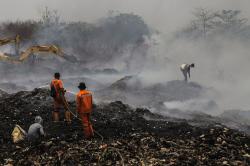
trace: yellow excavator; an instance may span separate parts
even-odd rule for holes
[[[1,53],[0,51],[0,61],[4,61],[14,63],[21,63],[10,56],[12,55],[10,55],[5,53]]]
[[[18,35],[17,34],[15,38],[6,38],[0,39],[0,46],[7,45],[5,44],[15,43],[16,54],[18,54],[19,49],[20,45],[20,36]]]
[[[19,57],[15,58],[11,55],[6,53],[0,53],[0,59],[1,61],[5,61],[13,63],[21,63],[25,61],[25,60],[29,58],[29,56],[34,55],[36,53],[52,53],[58,56],[67,60],[69,60],[65,57],[66,53],[65,55],[60,48],[54,45],[45,45],[39,46],[33,46],[20,53]]]
[[[6,38],[0,39],[0,46],[5,45],[11,43],[15,43],[18,47],[20,43],[20,36],[18,35],[17,34],[15,38]]]
[[[19,57],[13,57],[13,55],[5,53],[1,53],[0,51],[0,61],[5,61],[13,63],[22,63],[32,55],[33,55],[36,53],[52,53],[66,60],[71,62],[75,62],[77,60],[73,58],[73,56],[69,58],[60,48],[54,45],[42,45],[32,46],[19,54],[20,38],[20,36],[18,35],[13,39],[10,38],[0,39],[0,46],[8,44],[14,42],[16,45],[16,55],[19,55]]]
[[[21,52],[21,53],[18,59],[17,60],[17,61],[22,62],[27,59],[29,58],[29,56],[33,55],[35,53],[52,53],[60,57],[64,58],[65,53],[63,53],[61,49],[58,47],[54,45],[41,45],[43,46],[37,45],[39,46],[33,46],[29,48],[25,51]]]

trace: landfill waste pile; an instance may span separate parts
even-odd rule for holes
[[[95,105],[93,110],[92,121],[95,131],[95,137],[90,140],[84,140],[81,122],[75,118],[70,126],[63,122],[53,123],[51,119],[52,100],[47,89],[35,89],[32,91],[22,91],[15,94],[5,95],[0,98],[0,124],[1,128],[0,133],[0,165],[105,165],[214,165],[250,165],[250,136],[238,131],[226,127],[218,123],[200,126],[198,125],[192,126],[188,120],[174,119],[151,113],[149,110],[141,108],[134,109],[128,105],[126,105],[119,101],[103,104]],[[46,135],[42,142],[36,145],[31,144],[25,141],[17,144],[12,143],[11,133],[16,124],[17,124],[27,131],[29,126],[37,115],[41,116],[45,122],[43,124]],[[75,109],[75,103],[71,101],[70,107],[73,112]]]
[[[213,91],[194,82],[186,83],[180,80],[175,80],[164,83],[158,83],[150,85],[144,85],[141,77],[133,76],[125,76],[108,87],[99,90],[95,92],[96,97],[102,100],[112,101],[116,100],[120,100],[133,105],[137,105],[156,106],[166,101],[185,101],[191,99],[204,97],[202,95]],[[213,108],[216,107],[215,104],[214,104]]]
[[[9,78],[9,81],[5,80],[3,81],[2,79],[0,82],[0,89],[8,93],[16,93],[20,91],[23,91],[32,90],[35,88],[40,87],[44,88],[45,87],[49,87],[48,85],[50,84],[51,78],[41,76],[40,78],[36,78],[35,74],[32,76],[26,77],[26,79],[23,79],[19,77],[17,78],[13,78],[10,80]],[[100,83],[100,81],[93,79],[89,77],[73,76],[65,76],[63,77],[64,85],[67,89],[71,89],[71,90],[76,92],[78,90],[77,87],[77,86],[80,81],[84,81],[88,86],[89,84],[88,88],[94,90],[100,88],[105,87],[104,84]]]
[[[219,123],[224,125],[233,129],[239,130],[250,134],[250,116],[249,111],[235,110],[220,110],[217,104],[217,96],[219,96],[218,92],[210,87],[205,87],[195,82],[186,82],[179,80],[175,80],[169,81],[165,83],[158,83],[145,85],[142,78],[138,76],[125,76],[107,87],[99,90],[95,91],[95,98],[100,102],[104,101],[109,102],[119,100],[132,106],[137,107],[144,107],[149,108],[151,112],[164,116],[181,119],[185,119],[189,121],[192,125],[206,125],[210,124]]]
[[[0,97],[6,96],[8,94],[6,92],[0,89]]]
[[[3,89],[5,92],[10,93],[15,93],[19,91],[25,90],[27,89],[23,86],[20,86],[13,83],[8,83],[10,82],[6,83],[8,82],[4,83],[0,83],[0,89]]]

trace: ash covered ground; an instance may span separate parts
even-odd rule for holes
[[[35,89],[31,91],[22,91],[12,94],[1,93],[0,104],[0,124],[1,128],[0,135],[0,162],[3,166],[4,164],[25,165],[75,165],[79,164],[86,165],[248,165],[250,162],[250,136],[245,132],[233,129],[225,123],[228,117],[215,117],[202,113],[191,113],[193,118],[175,118],[143,108],[135,108],[118,101],[107,103],[99,103],[95,105],[93,112],[92,120],[94,128],[97,132],[94,139],[88,140],[83,138],[81,122],[75,119],[70,127],[63,123],[55,124],[51,121],[52,100],[47,89]],[[47,135],[40,145],[32,146],[27,143],[13,144],[11,141],[11,133],[15,125],[18,124],[26,130],[33,120],[36,115],[40,115],[44,120],[44,126]],[[123,86],[120,80],[104,90],[109,90],[116,85]],[[192,83],[187,87],[183,87],[189,89],[194,86],[196,90],[202,87]],[[75,110],[75,103],[70,101],[70,106],[71,110]],[[239,123],[233,122],[240,127],[248,127]]]
[[[57,16],[43,17],[43,20],[8,22],[0,25],[0,37],[10,37],[18,34],[22,37],[20,51],[34,44],[55,44],[61,47],[71,61],[50,56],[45,58],[39,55],[33,55],[22,64],[0,63],[0,144],[0,165],[139,165],[250,165],[250,112],[234,108],[249,109],[248,94],[249,81],[246,77],[249,70],[249,24],[239,10],[225,10],[224,8],[219,11],[202,9],[194,10],[196,14],[190,19],[191,27],[187,25],[180,28],[174,28],[175,32],[161,32],[153,27],[149,27],[142,17],[134,14],[112,14],[94,23],[58,21]],[[51,114],[53,107],[48,88],[53,73],[59,71],[62,75],[62,79],[67,90],[67,98],[70,102],[70,110],[75,110],[75,94],[79,82],[84,81],[89,89],[94,92],[95,107],[92,118],[93,124],[96,131],[95,138],[91,140],[84,139],[81,122],[75,118],[71,126],[62,123],[56,124],[52,123]],[[46,136],[40,144],[35,146],[28,143],[13,144],[11,140],[11,133],[16,123],[27,130],[37,114],[43,117]],[[180,63],[196,63],[196,67],[192,72],[192,81],[187,83],[179,80],[181,76],[179,69]],[[202,21],[199,14],[204,11],[214,16],[209,22],[212,26],[202,33]],[[9,45],[1,47],[1,52],[14,53],[14,47]],[[232,110],[225,110],[221,107],[221,103]],[[146,76],[148,80],[145,80],[139,76]],[[219,101],[219,96],[225,99]]]

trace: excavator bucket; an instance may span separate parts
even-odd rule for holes
[[[17,64],[20,63],[19,61],[14,59],[15,58],[11,58],[9,55],[2,53],[0,53],[0,61],[10,62],[13,63]]]

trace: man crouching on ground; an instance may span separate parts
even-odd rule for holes
[[[42,125],[43,121],[43,120],[40,116],[36,116],[35,119],[35,123],[34,123],[31,125],[30,125],[27,136],[29,142],[37,143],[41,142],[41,140],[45,135],[44,130]]]

